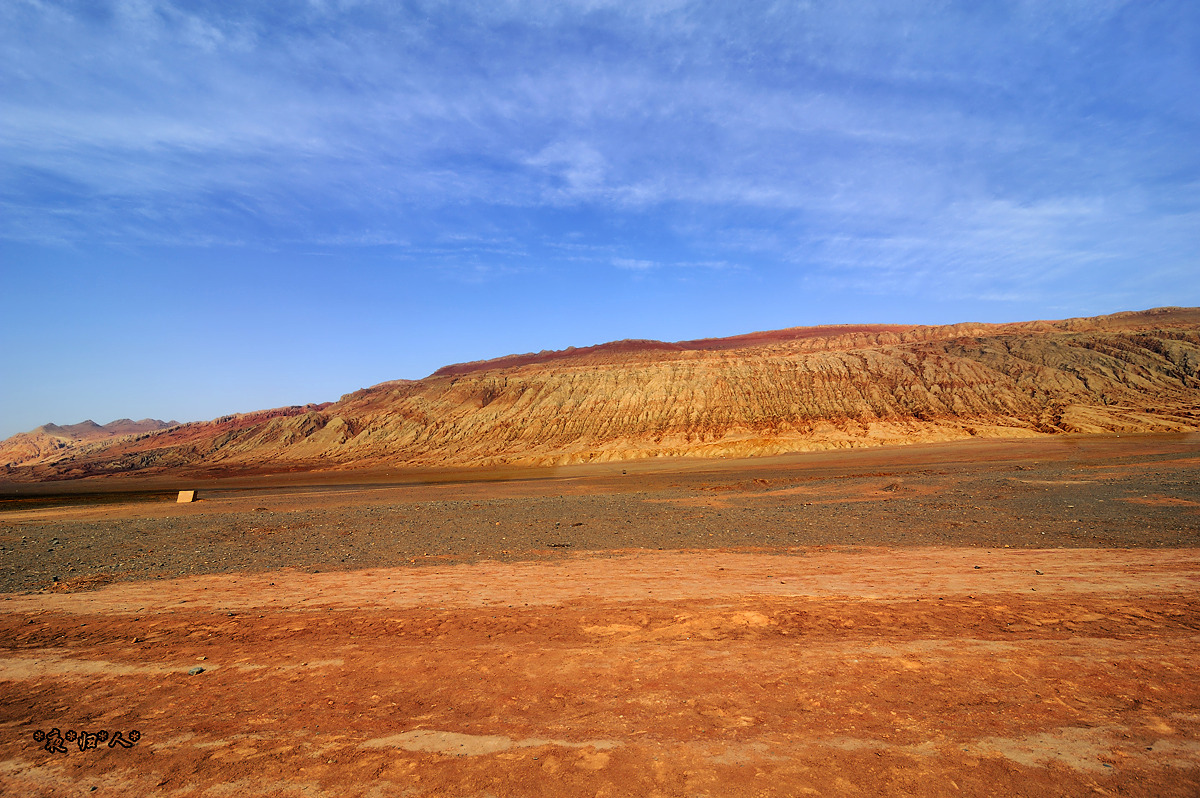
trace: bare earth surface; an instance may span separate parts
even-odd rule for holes
[[[0,490],[0,795],[792,796],[797,795],[1199,795],[1200,784],[1200,437],[1176,435],[985,442],[732,462],[437,476],[384,473],[182,485],[117,483]],[[200,489],[201,503],[179,506],[166,501],[180,487]]]

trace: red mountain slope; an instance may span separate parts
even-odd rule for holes
[[[449,366],[422,380],[390,382],[351,393],[335,403],[262,411],[100,441],[80,441],[30,455],[7,440],[0,448],[8,479],[45,479],[131,471],[223,472],[393,465],[555,464],[665,456],[737,456],[840,447],[945,440],[975,436],[1015,436],[1072,432],[1200,431],[1200,309],[1164,308],[1102,317],[996,325],[816,327],[757,333],[732,338],[682,342],[628,341]]]

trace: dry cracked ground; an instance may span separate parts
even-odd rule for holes
[[[331,474],[179,485],[133,482],[0,488],[0,785],[2,795],[393,796],[1199,795],[1200,777],[1200,437],[1196,436],[1126,436],[967,443],[754,460],[480,474]],[[202,502],[182,506],[167,501],[178,487],[199,487]]]

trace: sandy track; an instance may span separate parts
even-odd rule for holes
[[[634,552],[574,556],[546,563],[481,563],[314,574],[286,571],[122,584],[84,593],[8,596],[0,616],[0,782],[11,795],[99,795],[856,795],[1195,795],[1200,793],[1200,552],[1191,549],[1117,550],[892,549],[832,547],[773,551]],[[52,729],[141,735],[137,743],[53,752],[32,735]]]

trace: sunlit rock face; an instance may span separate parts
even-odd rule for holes
[[[675,343],[630,341],[449,366],[422,380],[389,382],[346,395],[335,403],[275,409],[97,439],[56,437],[54,443],[30,444],[31,432],[0,443],[0,461],[10,479],[67,477],[138,470],[249,471],[392,465],[481,466],[503,464],[549,465],[671,456],[732,457],[845,447],[1038,434],[1200,430],[1200,309],[1168,308],[1092,318],[996,325],[966,324],[937,327],[872,326],[801,328],[729,338]]]

